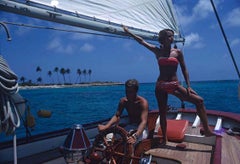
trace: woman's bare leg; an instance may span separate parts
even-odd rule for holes
[[[205,136],[211,136],[215,135],[211,130],[208,125],[208,121],[205,107],[203,98],[196,94],[195,92],[191,93],[188,94],[188,93],[185,87],[179,86],[178,90],[177,90],[172,94],[184,101],[187,101],[194,104],[196,107],[197,113],[200,118],[201,121],[205,132]]]
[[[208,125],[208,121],[206,111],[205,106],[203,102],[203,99],[201,104],[201,101],[202,100],[197,100],[200,101],[198,104],[195,104],[196,106],[197,113],[201,120],[204,130],[205,137],[206,136],[213,136],[214,134],[211,130]]]
[[[155,93],[158,104],[160,117],[160,124],[162,132],[163,138],[163,143],[162,141],[161,145],[165,145],[167,142],[167,117],[166,119],[167,112],[167,104],[168,94],[164,92],[160,91],[157,91],[156,89]]]

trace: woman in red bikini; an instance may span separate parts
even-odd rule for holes
[[[167,105],[168,98],[168,94],[174,95],[183,101],[187,101],[196,105],[197,113],[201,120],[203,125],[205,136],[211,136],[215,134],[209,129],[208,122],[206,112],[203,100],[203,98],[198,95],[190,86],[189,75],[185,64],[184,59],[183,53],[178,49],[170,47],[174,40],[174,33],[171,29],[166,29],[159,32],[159,43],[161,44],[160,48],[147,42],[140,37],[130,32],[127,27],[123,26],[124,31],[136,40],[136,41],[144,46],[154,53],[158,62],[160,74],[157,80],[156,84],[155,93],[157,100],[159,109],[160,117],[160,124],[163,136],[163,140],[162,144],[165,145],[167,141],[166,131],[167,125],[167,121],[166,116],[168,108]],[[179,63],[186,83],[187,87],[185,88],[179,84],[177,76],[177,68]]]

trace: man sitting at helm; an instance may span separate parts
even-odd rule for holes
[[[99,131],[101,131],[111,127],[111,125],[112,125],[118,122],[123,111],[125,109],[127,110],[128,116],[129,121],[126,127],[123,127],[128,131],[130,131],[135,130],[133,134],[131,134],[128,138],[128,143],[135,144],[136,142],[141,140],[147,138],[147,132],[146,128],[147,124],[148,112],[149,107],[146,99],[138,95],[137,94],[139,86],[138,81],[134,79],[130,79],[125,82],[125,89],[126,97],[122,97],[120,100],[116,113],[106,125],[99,124],[98,127]]]

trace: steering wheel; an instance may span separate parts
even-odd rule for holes
[[[128,143],[127,142],[128,133],[126,130],[119,126],[115,126],[100,132],[95,138],[92,149],[91,149],[89,157],[91,161],[91,163],[100,164],[104,163],[115,164],[129,164],[133,156],[133,145]]]

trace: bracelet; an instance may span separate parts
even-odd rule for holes
[[[134,137],[135,140],[139,139],[138,138],[137,134],[135,133],[131,136]]]

